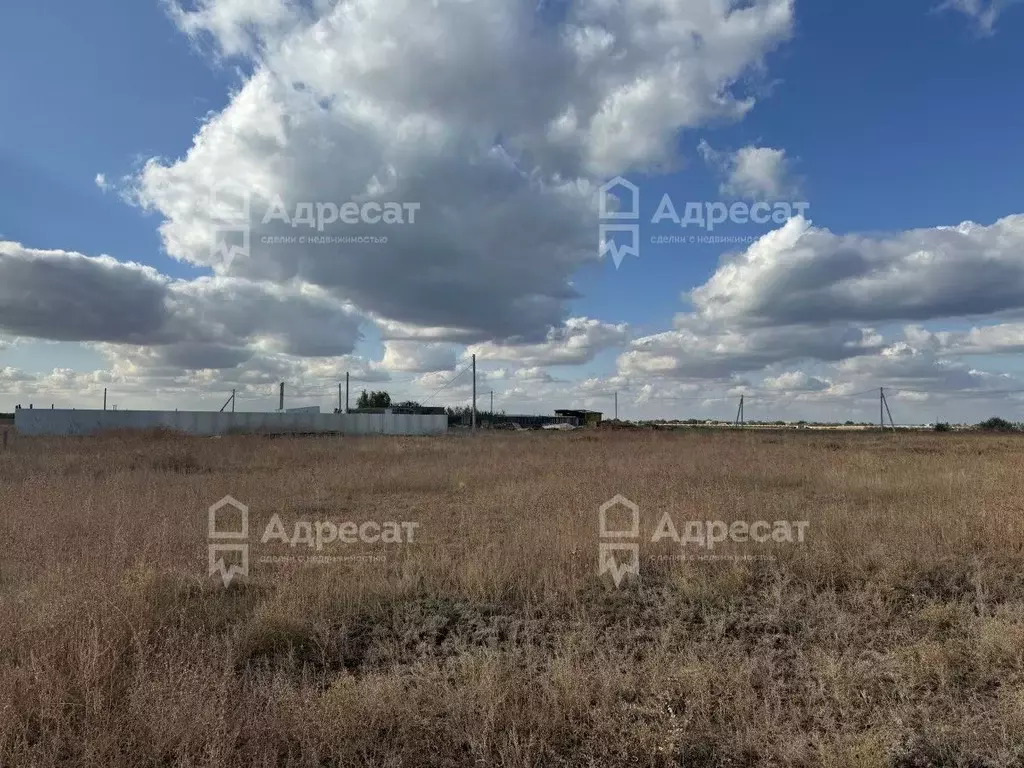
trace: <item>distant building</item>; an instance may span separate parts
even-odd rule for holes
[[[526,429],[539,429],[550,424],[565,423],[571,423],[567,417],[557,416],[519,415],[498,414],[493,416],[487,415],[481,419],[479,423],[498,428],[507,428],[513,425]]]
[[[484,428],[508,428],[539,429],[553,425],[566,424],[574,427],[583,426],[599,426],[602,418],[602,412],[583,410],[562,409],[554,411],[554,415],[533,415],[477,412],[477,425]],[[469,411],[450,414],[449,425],[456,426],[468,426],[472,423]]]
[[[600,426],[602,418],[602,412],[587,410],[563,409],[555,409],[556,416],[567,418],[572,425],[576,426]]]

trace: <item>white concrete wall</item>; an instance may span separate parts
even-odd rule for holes
[[[279,433],[340,433],[348,435],[431,435],[446,434],[448,425],[446,415],[279,413],[230,413],[175,411],[130,411],[21,409],[15,412],[15,426],[19,433],[27,435],[86,435],[106,430],[164,428],[196,435],[213,435],[260,432]]]

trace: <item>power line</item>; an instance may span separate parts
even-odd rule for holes
[[[861,392],[844,394],[820,394],[814,391],[799,391],[757,392],[745,391],[739,394],[716,396],[697,395],[689,396],[660,395],[656,394],[651,396],[651,400],[696,401],[716,402],[721,401],[735,401],[736,397],[742,396],[747,399],[772,400],[791,398],[806,398],[802,401],[811,403],[822,401],[847,399],[877,394],[877,388]]]
[[[926,394],[940,396],[982,396],[997,395],[1020,394],[1024,393],[1024,389],[984,390],[930,390],[896,387],[886,388],[891,391],[918,394]]]
[[[795,391],[763,392],[745,393],[748,398],[763,399],[775,399],[787,397],[801,397],[812,398],[816,401],[847,399],[861,397],[868,395],[873,395],[877,393],[877,389],[871,389],[855,393],[835,393],[821,394],[817,391],[810,390],[804,391]]]
[[[415,376],[414,377],[403,379],[370,379],[351,377],[349,381],[370,384],[396,384],[413,382],[420,377]]]
[[[906,386],[885,386],[853,392],[829,390],[772,390],[737,387],[731,394],[661,393],[653,389],[635,390],[633,394],[648,408],[671,413],[690,410],[686,403],[694,403],[693,411],[716,413],[727,403],[733,403],[731,412],[722,417],[740,424],[748,423],[747,408],[751,407],[763,419],[784,416],[794,418],[802,409],[807,409],[806,418],[827,416],[828,420],[838,422],[849,418],[894,426],[893,416],[888,410],[891,405],[917,401],[912,408],[933,408],[936,422],[941,420],[951,403],[1007,397],[1007,403],[1019,408],[1024,388],[980,389],[940,389]],[[389,389],[393,400],[413,400],[428,404],[436,403],[441,393],[459,383],[472,367],[472,361],[467,362],[438,387],[431,383],[429,394],[424,398],[422,394],[428,387],[422,376],[390,380],[354,379]],[[234,409],[235,402],[260,403],[270,407],[279,385],[267,382],[218,393],[221,410]],[[311,403],[339,399],[337,384],[326,384],[318,377],[309,388],[296,384],[291,391],[293,401]],[[618,393],[608,390],[596,392],[578,392],[579,396],[612,400]],[[869,398],[879,399],[880,416],[865,419]],[[541,405],[541,400],[527,396],[536,408]],[[903,400],[900,395],[917,396]],[[742,400],[742,406],[737,410],[737,400]]]
[[[430,396],[426,398],[425,402],[430,402],[441,391],[452,385],[459,377],[466,373],[473,364],[472,362],[465,366],[462,370],[457,373],[447,382],[433,392]]]

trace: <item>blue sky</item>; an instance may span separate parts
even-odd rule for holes
[[[160,3],[102,0],[88,5],[54,0],[11,3],[4,11],[7,33],[0,51],[0,95],[14,119],[5,120],[0,130],[0,175],[7,180],[0,201],[5,213],[0,231],[8,238],[46,248],[75,248],[89,254],[107,253],[145,261],[172,275],[187,272],[163,254],[155,221],[97,188],[93,178],[104,171],[114,180],[137,169],[139,161],[157,156],[177,157],[187,151],[195,132],[206,113],[224,107],[238,78],[234,71],[203,58],[189,39],[178,32]],[[48,44],[40,47],[37,34],[10,34],[15,30],[43,30]]]
[[[642,186],[642,253],[616,270],[609,261],[584,260],[551,280],[568,280],[578,296],[562,300],[560,314],[628,328],[628,334],[560,366],[557,339],[542,355],[510,350],[554,325],[548,320],[510,324],[509,333],[485,319],[461,333],[428,337],[454,349],[455,368],[433,370],[427,362],[387,363],[388,334],[377,327],[388,297],[354,285],[310,281],[358,314],[361,342],[312,363],[347,370],[365,362],[379,376],[410,379],[408,394],[415,397],[460,368],[470,345],[482,345],[483,369],[514,371],[540,367],[562,386],[539,380],[558,401],[587,399],[577,384],[590,378],[632,393],[638,413],[659,410],[641,392],[687,393],[726,400],[746,386],[752,394],[769,378],[799,371],[828,383],[827,393],[844,394],[840,355],[767,356],[768,366],[749,368],[744,360],[723,360],[721,373],[693,376],[683,363],[666,379],[628,345],[672,330],[677,312],[705,332],[712,310],[690,305],[686,294],[716,277],[721,262],[747,250],[743,245],[652,245],[648,236],[679,232],[671,223],[650,224],[651,215],[666,192],[681,213],[688,201],[745,200],[745,195],[721,190],[740,149],[771,148],[784,152],[785,199],[810,202],[808,217],[816,228],[885,240],[908,230],[953,226],[969,219],[985,226],[1020,212],[1024,198],[1024,148],[1018,74],[1024,70],[1024,7],[1007,6],[989,31],[964,11],[927,2],[888,3],[873,0],[854,4],[797,2],[777,40],[750,40],[749,61],[720,86],[757,102],[742,118],[711,114],[667,120],[676,168],[647,167],[643,157],[573,171],[594,184],[619,173]],[[209,0],[185,6],[177,16],[166,3],[100,1],[87,6],[62,0],[14,3],[3,10],[4,43],[0,48],[0,97],[9,117],[0,127],[0,239],[34,251],[63,251],[147,265],[170,281],[231,278],[200,258],[176,259],[160,224],[179,226],[169,191],[143,164],[152,159],[170,174],[191,170],[187,155],[204,123],[222,123],[255,69],[292,66],[285,55],[259,54],[303,34],[299,18],[255,16],[258,0],[236,20],[216,14],[246,5]],[[113,383],[148,375],[137,363],[118,365],[118,346],[166,349],[165,342],[126,332],[79,339],[74,333],[26,333],[26,325],[4,319],[0,305],[0,336],[10,340],[0,351],[0,367],[38,378],[0,389],[0,411],[37,393],[73,405],[95,395],[95,380],[48,393],[45,377],[54,367],[86,373],[113,370]],[[915,374],[937,389],[949,365],[1012,377],[1017,373],[1016,346],[1002,337],[1016,333],[1013,302],[999,304],[987,320],[983,295],[965,314],[895,309],[872,318],[816,317],[822,325],[854,322],[886,337],[874,355],[899,342],[908,321],[931,333],[963,333],[977,325],[1012,325],[995,345],[960,358],[947,340],[929,340],[932,374],[894,372],[894,382],[910,388]],[[181,368],[180,380],[210,381],[210,399],[232,380],[224,368]],[[264,372],[290,365],[310,377],[309,357],[281,350]],[[754,240],[776,227],[731,224],[720,233]],[[553,408],[554,402],[535,402],[509,381],[509,401],[526,409]],[[732,62],[733,50],[708,32],[707,57]],[[265,338],[300,333],[289,329],[245,336],[247,349],[266,350]],[[441,310],[393,319],[427,329]],[[511,86],[539,102],[542,91],[525,77]],[[744,333],[749,319],[737,316],[714,333]],[[571,2],[543,22],[554,26],[574,17]],[[439,15],[438,32],[456,34],[461,20]],[[395,350],[419,360],[412,341],[396,338]],[[251,31],[260,44],[250,51],[239,43],[239,30]],[[349,93],[346,82],[318,86],[331,95]],[[606,19],[606,29],[615,30],[642,20]],[[697,148],[705,140],[721,162],[708,161]],[[129,189],[140,189],[149,209],[127,199]],[[240,278],[267,281],[267,270],[239,273]],[[439,202],[425,200],[424,217]],[[429,345],[425,358],[445,351]]]

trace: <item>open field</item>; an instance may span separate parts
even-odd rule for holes
[[[961,434],[580,431],[569,433],[499,433],[462,438],[259,439],[124,435],[90,439],[15,439],[0,464],[0,766],[542,766],[1024,766],[1024,468],[1020,438]],[[326,544],[322,553],[373,553],[378,561],[342,561],[313,565],[258,562],[260,552],[309,553],[309,546],[260,541],[274,513],[291,533],[297,521],[417,522],[414,539],[400,544]],[[718,560],[680,560],[681,545],[650,539],[666,512],[682,534],[686,521],[809,521],[804,542],[723,542],[713,550]],[[227,587],[207,575],[207,508],[228,493],[250,507],[250,578]],[[598,507],[618,493],[640,505],[641,574],[615,587],[609,575],[598,576]]]

